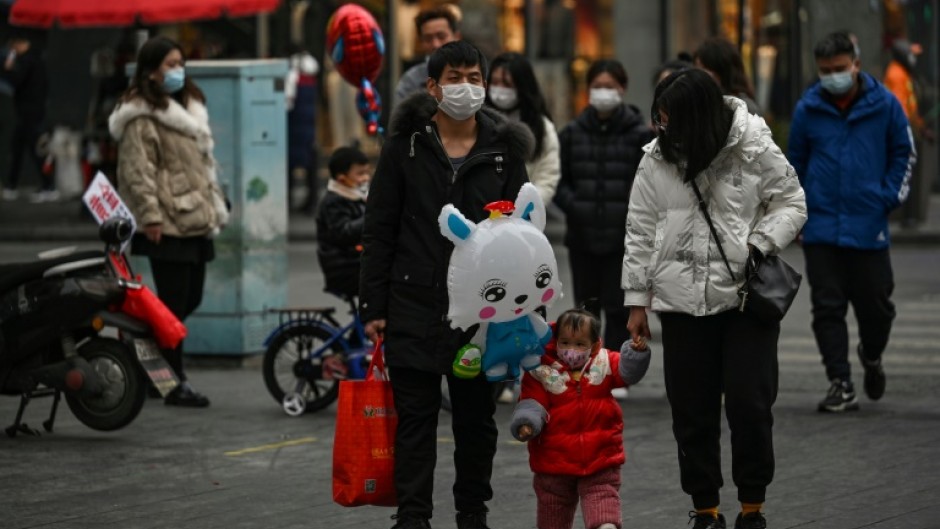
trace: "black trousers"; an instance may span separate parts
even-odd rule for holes
[[[7,179],[9,175],[13,132],[16,124],[16,114],[13,101],[13,96],[4,93],[0,93],[0,178]],[[4,186],[8,188],[12,186],[4,180]]]
[[[626,327],[629,313],[623,304],[624,292],[621,287],[621,280],[623,261],[623,254],[593,255],[569,249],[569,255],[575,301],[576,306],[586,302],[585,308],[600,318],[603,311],[604,317],[604,327],[603,332],[604,346],[612,350],[618,350],[629,337]],[[595,297],[597,301],[588,301]]]
[[[721,470],[721,405],[724,392],[726,417],[731,431],[732,475],[741,502],[760,503],[764,501],[766,489],[774,477],[775,464],[772,433],[773,417],[771,408],[776,399],[778,384],[777,343],[779,335],[779,323],[767,324],[734,309],[711,316],[698,317],[677,313],[661,313],[665,384],[673,418],[673,431],[677,444],[682,489],[691,496],[696,510],[719,506],[723,480]]]
[[[437,427],[441,404],[441,374],[396,367],[389,370],[398,420],[395,443],[395,483],[398,500],[398,515],[419,515],[430,519],[433,509],[433,487],[434,471],[437,459]],[[485,502],[493,498],[490,482],[496,449],[497,431],[494,419],[495,405],[490,384],[482,375],[468,381],[447,374],[452,409],[452,426],[455,444],[454,459],[456,478],[452,489],[457,512],[483,512],[487,510]]]
[[[880,359],[887,345],[892,324],[896,314],[894,305],[890,299],[894,289],[893,274],[888,250],[862,250],[825,245],[803,245],[807,278],[810,285],[813,315],[812,326],[828,379],[851,380],[849,357],[849,339],[846,318],[848,305],[851,301],[858,323],[860,343],[866,357],[871,360]]]
[[[41,189],[45,191],[54,189],[54,176],[43,172],[43,162],[36,150],[42,131],[42,121],[18,116],[11,142],[11,160],[7,188],[12,189],[17,189],[25,155],[33,163],[41,179]]]
[[[206,273],[206,262],[179,262],[150,257],[150,264],[158,297],[181,322],[197,309],[202,300]],[[181,342],[175,349],[162,351],[167,362],[174,370],[182,382],[186,379],[183,367],[183,343]]]

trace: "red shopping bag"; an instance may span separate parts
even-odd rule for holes
[[[345,380],[340,383],[333,453],[333,498],[336,503],[345,506],[373,505],[380,506],[396,506],[397,500],[394,485],[394,446],[397,417],[393,402],[392,389],[385,370],[382,345],[380,340],[376,345],[366,380]]]

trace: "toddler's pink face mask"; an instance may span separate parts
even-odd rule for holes
[[[590,356],[591,350],[561,349],[559,353],[560,358],[572,369],[578,369],[584,366]]]

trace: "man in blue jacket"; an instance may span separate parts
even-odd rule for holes
[[[822,412],[841,412],[859,409],[848,360],[849,338],[845,317],[851,301],[859,326],[858,357],[865,372],[864,390],[873,401],[883,396],[886,380],[881,360],[896,312],[890,298],[894,287],[889,251],[888,215],[908,196],[911,169],[916,157],[909,123],[897,99],[871,76],[861,71],[855,47],[846,32],[830,34],[816,45],[814,53],[820,81],[809,88],[796,107],[789,139],[789,159],[798,174],[806,195],[808,218],[802,233],[807,278],[810,285],[813,310],[813,329],[831,387],[817,409]]]

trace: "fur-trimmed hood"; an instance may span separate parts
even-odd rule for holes
[[[142,98],[136,97],[119,104],[109,117],[109,130],[113,138],[120,144],[118,181],[139,224],[162,223],[166,234],[176,236],[214,234],[230,220],[229,209],[218,181],[217,164],[213,154],[214,145],[206,105],[192,98],[185,108],[171,97],[165,110],[154,108]],[[142,133],[159,142],[161,153],[148,155],[142,147]],[[199,208],[203,203],[213,210],[213,214],[202,215],[197,223],[193,221],[191,212]],[[174,185],[168,184],[168,166],[173,166]]]
[[[211,155],[214,145],[206,106],[198,100],[191,98],[186,108],[170,97],[167,109],[155,108],[141,98],[137,97],[123,102],[118,105],[109,117],[109,130],[112,136],[116,141],[120,141],[128,124],[139,117],[146,117],[155,120],[161,124],[193,138],[197,141],[201,152]]]
[[[483,129],[490,129],[494,132],[495,140],[505,144],[509,155],[514,158],[529,160],[534,150],[535,139],[528,127],[523,123],[511,120],[497,111],[484,107],[476,113],[476,119]],[[438,104],[434,97],[424,92],[419,92],[409,97],[396,106],[390,120],[390,137],[401,136],[411,136],[424,133],[431,119],[437,111]]]

